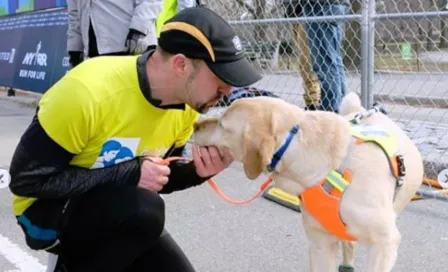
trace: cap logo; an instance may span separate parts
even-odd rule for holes
[[[235,36],[232,40],[232,42],[234,46],[237,51],[241,51],[243,49],[242,46],[240,39],[238,36]]]
[[[190,35],[192,36],[200,42],[207,50],[213,62],[215,61],[215,55],[212,47],[210,42],[206,36],[197,28],[194,26],[184,22],[169,22],[162,26],[161,32],[163,32],[171,30],[176,30],[185,32]]]

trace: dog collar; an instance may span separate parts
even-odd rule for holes
[[[273,172],[276,166],[281,159],[285,152],[289,146],[294,136],[298,133],[299,129],[299,125],[294,125],[289,132],[289,133],[287,137],[283,143],[277,151],[273,156],[271,160],[270,164],[267,165],[267,169],[269,172]]]

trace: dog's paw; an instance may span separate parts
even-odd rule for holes
[[[340,265],[338,271],[339,272],[354,272],[354,268],[352,266]]]

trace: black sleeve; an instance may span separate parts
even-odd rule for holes
[[[207,177],[203,178],[198,175],[193,161],[189,162],[181,161],[172,161],[169,166],[171,171],[168,182],[159,193],[162,194],[168,194],[173,192],[187,189],[196,186],[200,185],[212,177]],[[170,156],[182,156],[185,146],[182,146],[173,150]]]
[[[35,115],[32,122],[23,135],[20,140],[13,156],[10,168],[11,180],[10,189],[14,194],[25,197],[46,198],[68,198],[77,196],[99,185],[115,185],[126,184],[137,185],[140,178],[140,159],[138,158],[115,165],[107,168],[97,169],[89,169],[69,165],[69,163],[74,156],[60,146],[48,136],[40,124]]]

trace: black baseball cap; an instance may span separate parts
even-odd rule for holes
[[[224,82],[235,87],[243,87],[248,86],[260,80],[261,76],[254,68],[246,57],[244,49],[239,38],[235,33],[231,26],[221,17],[210,9],[203,7],[193,7],[184,9],[165,22],[161,29],[160,36],[158,40],[158,44],[163,50],[173,54],[183,54],[189,58],[204,60],[213,73]]]

